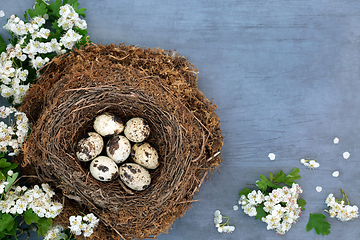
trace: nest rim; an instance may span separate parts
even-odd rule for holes
[[[209,115],[213,125],[201,122],[202,112],[195,114],[191,111],[191,105],[180,98],[174,90],[175,83],[170,84],[160,76],[140,71],[138,66],[124,63],[130,53],[140,51],[151,60],[154,54],[161,59],[161,64],[167,59],[180,62],[187,67],[188,74],[180,73],[181,81],[186,83],[184,89],[197,88],[195,70],[187,60],[179,55],[171,56],[158,49],[143,49],[132,46],[116,45],[105,46],[91,45],[82,50],[75,50],[67,56],[53,60],[43,74],[44,78],[31,90],[34,94],[26,97],[22,109],[26,112],[30,112],[35,108],[31,104],[39,101],[39,97],[34,97],[40,88],[43,92],[43,96],[46,100],[42,105],[41,114],[32,117],[33,130],[24,148],[24,158],[20,161],[23,166],[32,165],[41,181],[51,181],[60,190],[64,202],[74,201],[99,215],[103,225],[101,229],[111,229],[115,235],[124,239],[143,238],[155,236],[167,231],[175,220],[183,215],[192,204],[194,196],[204,180],[216,168],[222,160],[219,154],[222,142],[219,120],[215,113],[215,106],[203,96],[203,101],[198,101],[207,108],[204,112]],[[78,163],[74,155],[77,142],[85,132],[90,130],[94,118],[104,112],[113,113],[125,122],[133,116],[142,117],[149,122],[151,132],[148,140],[158,151],[161,162],[158,168],[150,171],[152,182],[149,188],[140,192],[127,189],[118,177],[115,181],[103,183],[91,178],[86,170],[87,163]],[[104,73],[100,71],[104,64],[95,65],[98,57],[114,65]],[[54,68],[59,73],[54,77]],[[73,71],[64,74],[64,69]],[[124,204],[131,209],[124,210]],[[203,94],[198,90],[197,95]],[[136,54],[137,61],[141,61]],[[79,62],[71,61],[75,59]]]

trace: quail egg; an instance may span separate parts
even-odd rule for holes
[[[120,165],[119,171],[120,179],[123,181],[125,185],[134,190],[140,191],[144,190],[149,187],[149,186],[151,182],[151,178],[150,174],[147,169],[135,163],[126,163],[121,166]]]
[[[93,159],[99,155],[102,151],[104,145],[102,137],[97,133],[95,132],[88,132],[85,137],[80,140],[77,145],[76,154],[77,158],[81,161],[89,161]]]
[[[158,154],[156,150],[149,143],[145,142],[143,143],[137,143],[132,147],[131,154],[133,161],[142,166],[148,169],[154,169],[158,167],[159,165],[158,158]]]
[[[93,160],[90,165],[90,171],[93,177],[98,180],[101,181],[110,181],[115,179],[118,175],[118,167],[115,162],[111,159],[105,156],[99,156]]]
[[[96,132],[105,137],[105,136],[109,136],[117,134],[120,134],[124,129],[124,125],[122,121],[118,117],[111,113],[103,113],[95,118],[93,126]]]
[[[118,164],[123,162],[129,157],[131,150],[131,145],[129,141],[125,136],[117,135],[116,135],[109,140],[106,145],[106,150],[107,156],[113,160]]]
[[[142,118],[139,117],[135,117],[126,122],[124,132],[125,135],[130,141],[135,142],[141,142],[143,141],[149,136],[150,132],[150,128],[146,120]]]

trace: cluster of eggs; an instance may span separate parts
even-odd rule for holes
[[[148,137],[150,133],[150,127],[145,119],[138,117],[132,118],[124,124],[118,117],[110,113],[104,113],[95,118],[93,126],[95,132],[88,132],[77,144],[76,156],[81,161],[87,162],[91,160],[90,169],[91,175],[96,179],[100,181],[112,181],[119,175],[122,182],[131,189],[139,191],[146,189],[151,184],[151,178],[148,169],[154,169],[159,166],[158,157],[158,152],[148,142],[144,142]],[[107,156],[100,156],[105,146],[106,155]],[[124,163],[130,157],[133,161],[133,163],[128,162]],[[103,139],[109,139],[105,145]]]

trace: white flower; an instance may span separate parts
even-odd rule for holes
[[[214,224],[218,224],[222,222],[222,216],[219,210],[216,210],[214,213]]]
[[[293,183],[291,188],[285,187],[275,189],[268,195],[263,197],[264,205],[263,209],[267,214],[267,216],[260,219],[267,224],[267,230],[275,230],[277,234],[283,235],[290,229],[292,224],[296,223],[296,222],[300,215],[301,211],[301,207],[297,204],[297,200],[302,192],[301,188],[297,183]],[[257,216],[255,205],[248,204],[242,206],[244,212],[250,216]],[[249,196],[252,197],[252,195]]]
[[[329,208],[329,209],[324,211],[328,212],[331,218],[336,218],[341,221],[348,221],[358,217],[358,208],[356,205],[352,206],[344,204],[346,203],[342,200],[346,197],[346,195],[342,190],[343,194],[343,197],[340,202],[340,200],[336,200],[333,196],[333,194],[329,194],[325,201],[325,202]]]
[[[81,20],[79,19],[74,21],[76,27],[77,27],[83,30],[87,28],[87,22],[85,20]]]
[[[273,161],[274,160],[275,160],[276,155],[273,153],[269,153],[268,155],[269,159]]]
[[[1,181],[0,182],[0,193],[1,195],[4,191],[6,185],[10,183],[9,182]]]
[[[59,15],[60,14],[62,16],[66,16],[70,14],[71,12],[71,6],[69,4],[65,4],[65,5],[60,7]]]
[[[93,228],[87,227],[83,229],[84,233],[84,237],[90,237],[93,232]]]
[[[250,216],[255,216],[257,214],[256,209],[254,206],[255,205],[253,205],[249,203],[249,204],[246,205],[242,207],[244,209],[244,213]]]
[[[82,217],[80,216],[71,216],[69,219],[71,227],[72,226],[76,226],[81,224],[82,222]]]
[[[276,204],[271,212],[271,216],[272,214],[273,216],[278,218],[282,218],[285,211],[285,210],[280,204]]]
[[[25,210],[26,211],[27,206],[27,202],[25,201],[23,200],[25,199],[18,199],[16,202],[16,203],[15,207],[18,214],[22,214]]]
[[[42,57],[38,56],[36,58],[31,60],[32,65],[34,69],[39,69],[45,64],[48,62],[49,62],[49,58],[47,58],[47,57],[43,59]]]
[[[45,235],[44,238],[44,240],[48,240],[57,239],[58,237],[58,233],[55,231],[56,229],[49,228],[49,229]]]
[[[321,165],[319,163],[314,160],[310,160],[309,162],[304,164],[306,166],[310,168],[310,169],[314,169],[319,167]]]
[[[339,171],[334,171],[332,174],[333,177],[338,177],[339,175]]]
[[[10,169],[7,173],[8,176],[12,176],[13,175],[13,171],[11,170]]]
[[[339,142],[339,138],[335,137],[333,141],[334,144],[338,144]]]
[[[348,159],[350,157],[350,153],[346,151],[346,152],[343,153],[343,157],[344,159]]]
[[[235,229],[235,227],[233,226],[226,226],[222,227],[222,232],[227,233],[232,233]]]
[[[76,235],[81,235],[82,231],[81,233],[81,230],[80,230],[78,225],[73,225],[75,226],[70,226],[69,228],[73,234],[74,233]]]
[[[351,206],[348,210],[348,211],[349,216],[351,219],[358,218],[359,214],[358,212],[358,208],[355,204],[354,206]]]
[[[93,213],[89,213],[91,214],[86,214],[88,215],[84,216],[84,219],[83,217],[84,221],[87,221],[88,223],[94,225],[94,226],[98,224],[99,220]],[[217,210],[219,214],[221,213],[219,212],[221,211]],[[86,216],[86,220],[85,219]]]
[[[250,204],[254,205],[256,204],[257,194],[256,190],[253,190],[252,192],[248,194],[247,198],[248,198]]]
[[[321,192],[322,191],[322,187],[321,186],[317,186],[316,189],[317,192]]]
[[[32,24],[36,24],[39,28],[40,27],[46,22],[44,18],[40,17],[34,17],[31,22]]]

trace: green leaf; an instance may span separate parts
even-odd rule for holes
[[[85,18],[86,16],[86,14],[84,13],[86,10],[86,8],[75,8],[75,11],[81,16]]]
[[[57,18],[60,18],[60,13],[59,15],[60,8],[62,5],[61,0],[57,0],[55,1],[51,1],[49,7],[48,5],[49,11],[50,9],[49,15],[53,16]]]
[[[7,46],[1,35],[0,36],[0,53],[7,51],[6,50],[6,46]]]
[[[265,192],[267,188],[271,183],[264,175],[260,174],[260,178],[261,180],[256,182],[256,184],[260,190]]]
[[[256,207],[257,215],[256,214],[255,219],[259,219],[261,220],[262,218],[267,216],[267,214],[263,208],[265,206],[261,204],[261,205],[256,206],[255,209]]]
[[[28,209],[24,214],[24,219],[26,224],[30,225],[32,223],[38,223],[38,222],[40,218],[39,216],[38,218],[38,215],[34,213],[32,209]]]
[[[6,161],[8,160],[4,158],[1,158],[0,161],[0,168],[4,168],[12,166],[11,165],[11,163]]]
[[[270,172],[269,174],[269,178],[272,183],[274,179],[274,178],[273,174]]]
[[[31,17],[29,18],[34,18],[36,16],[34,10],[30,9],[28,9],[28,11],[27,11],[29,16]]]
[[[266,191],[268,187],[270,187],[274,189],[279,188],[283,187],[282,186],[274,184],[263,175],[261,173],[260,178],[261,180],[256,183],[259,189],[263,191],[264,192]]]
[[[241,196],[244,195],[246,196],[253,191],[249,190],[251,189],[246,188],[244,188],[244,190],[239,192],[239,195]]]
[[[17,221],[15,221],[17,220],[13,221],[13,225],[11,229],[6,232],[7,235],[11,235],[16,239],[14,240],[18,240],[17,236],[16,238],[17,226]]]
[[[78,1],[79,0],[67,0],[67,3],[75,8],[77,8],[79,4]],[[64,3],[65,5],[65,0]]]
[[[89,32],[85,29],[82,29],[76,28],[75,29],[74,28],[75,32],[79,33],[79,34],[84,36]]]
[[[53,219],[41,218],[40,218],[37,224],[38,228],[38,235],[42,237],[44,237],[47,232],[49,227],[51,226],[53,221],[51,220]]]
[[[37,16],[41,16],[41,17],[47,13],[47,6],[44,2],[40,2],[40,0],[35,6],[34,5],[35,9],[36,10],[28,9],[28,13],[31,18],[33,18]]]
[[[15,181],[17,178],[19,174],[18,172],[14,172],[12,176],[8,176],[7,180],[5,180],[9,183],[5,186],[5,192],[9,191],[8,190]]]
[[[276,174],[273,180],[273,182],[277,182],[278,183],[283,182],[286,176],[286,175],[281,169],[280,172]]]
[[[7,231],[11,231],[14,225],[15,219],[9,214],[4,214],[1,216],[0,223],[0,232],[4,231],[6,229]]]
[[[44,225],[38,224],[38,233],[39,237],[42,236],[40,237],[44,237],[47,232],[49,227]]]
[[[14,163],[13,163],[8,167],[3,169],[3,173],[6,173],[10,170],[16,169],[18,166],[18,164]]]
[[[38,224],[39,224],[47,226],[51,226],[53,221],[51,220],[53,219],[49,219],[44,217],[42,218],[40,218],[38,222]]]
[[[331,226],[328,222],[324,221],[324,220],[326,217],[322,214],[310,214],[309,220],[306,226],[306,231],[309,231],[313,229],[314,228],[316,233],[319,235],[329,235]]]
[[[25,11],[24,16],[25,22],[29,22],[28,15],[27,11]]]
[[[295,168],[289,175],[288,174],[284,180],[284,183],[291,186],[293,183],[297,183],[293,180],[297,180],[301,178],[301,176],[297,174],[300,172],[299,168]]]
[[[297,199],[297,204],[302,208],[300,209],[305,210],[305,207],[304,206],[306,205],[306,201],[303,199],[299,199],[298,201]]]

